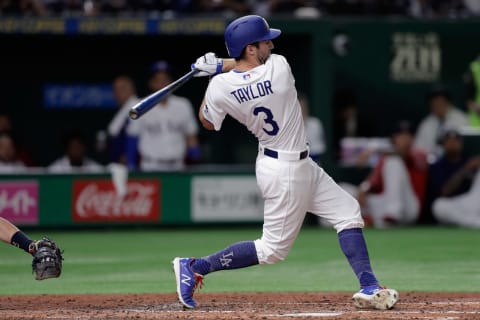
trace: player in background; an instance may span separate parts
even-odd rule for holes
[[[131,108],[140,101],[136,94],[136,90],[134,82],[130,77],[123,75],[115,77],[112,84],[113,90],[114,98],[119,108],[117,112],[109,124],[107,129],[110,143],[111,155],[111,161],[127,165],[127,138],[126,129],[131,120],[128,115]]]
[[[442,149],[439,143],[442,134],[445,130],[452,129],[459,129],[464,126],[468,126],[468,117],[463,111],[455,107],[452,102],[452,97],[450,91],[445,87],[441,85],[436,85],[427,93],[427,101],[431,112],[420,122],[416,132],[414,144],[415,148],[420,149],[429,154],[429,160],[433,162],[442,155]]]
[[[480,128],[480,53],[474,60],[470,62],[468,71],[464,76],[464,80],[466,92],[466,101],[469,121],[469,125],[473,127]]]
[[[326,150],[325,136],[322,122],[316,117],[310,115],[310,110],[308,98],[305,94],[299,94],[298,99],[301,107],[303,119],[305,127],[306,132],[306,136],[309,147],[309,155],[315,162],[320,163],[322,156]]]
[[[336,229],[341,247],[360,283],[360,290],[353,295],[355,306],[362,308],[390,309],[398,301],[398,294],[395,290],[382,287],[373,272],[362,230],[364,225],[358,202],[340,187],[309,157],[303,120],[292,73],[289,65],[283,56],[270,53],[274,46],[272,40],[280,35],[281,30],[271,29],[263,17],[252,15],[236,19],[225,29],[225,39],[229,55],[234,59],[218,59],[213,52],[198,58],[193,67],[201,71],[200,76],[221,73],[211,79],[199,111],[199,117],[205,129],[220,131],[224,118],[228,114],[246,126],[259,139],[259,151],[256,163],[257,182],[264,199],[264,218],[263,233],[260,239],[235,243],[224,249],[203,258],[174,258],[173,263],[179,300],[186,308],[193,308],[198,305],[193,298],[194,289],[200,285],[205,275],[215,271],[241,268],[259,264],[272,264],[285,259],[299,232],[307,211],[326,219]]]
[[[198,126],[191,103],[185,98],[174,95],[170,95],[151,110],[148,117],[143,117],[130,123],[126,131],[129,136],[128,149],[128,163],[129,169],[137,169],[136,158],[140,156],[140,170],[145,171],[172,171],[184,169],[184,162],[186,157],[193,162],[198,161],[202,155],[197,138]],[[166,61],[159,61],[152,66],[149,84],[151,91],[155,92],[170,84],[172,80],[170,75],[171,67]]]
[[[339,184],[351,194],[356,197],[362,208],[363,215],[366,221],[371,221],[374,227],[379,228],[413,224],[417,222],[425,197],[428,171],[427,154],[413,147],[414,131],[409,121],[400,121],[394,127],[391,133],[392,150],[380,154],[377,163],[366,178],[358,187],[345,183]]]
[[[27,170],[25,163],[20,160],[17,156],[17,151],[12,137],[9,133],[5,132],[0,132],[0,173],[5,174],[10,174],[26,172]]]
[[[81,129],[71,129],[66,132],[62,138],[64,147],[64,155],[52,162],[47,168],[48,172],[53,173],[99,173],[105,170],[103,166],[87,156],[87,146],[86,139]]]

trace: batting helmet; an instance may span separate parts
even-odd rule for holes
[[[243,50],[247,45],[260,41],[271,40],[279,36],[282,32],[278,29],[271,29],[265,19],[257,15],[249,15],[237,19],[230,23],[227,27],[224,34],[227,50],[231,58],[238,58],[241,54]]]

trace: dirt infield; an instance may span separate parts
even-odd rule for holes
[[[196,298],[201,305],[196,310],[184,310],[177,301],[174,294],[62,295],[10,296],[0,296],[0,319],[208,319],[257,319],[261,320],[282,319],[425,319],[439,320],[480,319],[480,293],[400,293],[400,302],[390,311],[356,310],[350,300],[352,295],[343,293],[235,293],[223,294],[199,293]]]

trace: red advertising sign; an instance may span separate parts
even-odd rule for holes
[[[74,182],[73,191],[73,220],[76,222],[137,222],[154,221],[158,222],[160,218],[160,181],[148,179],[142,180],[129,180],[127,184],[127,194],[123,197],[118,196],[111,180],[106,179],[96,180],[78,180]]]
[[[0,216],[15,224],[29,225],[38,223],[39,200],[38,193],[38,183],[35,181],[7,181],[3,182],[0,182]]]

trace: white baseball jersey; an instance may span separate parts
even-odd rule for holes
[[[306,139],[301,110],[297,97],[297,92],[294,85],[295,81],[289,65],[283,56],[272,54],[265,64],[261,65],[246,72],[231,71],[217,76],[211,80],[206,93],[206,106],[203,110],[204,117],[213,124],[216,130],[220,130],[224,117],[228,114],[246,126],[258,139],[260,144],[273,150],[296,151],[304,151],[306,147]]]
[[[220,130],[224,117],[228,114],[246,126],[258,139],[261,146],[277,151],[292,154],[297,153],[297,158],[290,161],[265,155],[260,150],[256,163],[256,172],[257,182],[264,199],[264,220],[262,238],[255,241],[258,260],[260,264],[270,264],[285,259],[302,225],[307,211],[311,212],[327,220],[339,232],[345,229],[363,227],[363,223],[358,202],[341,188],[314,162],[308,157],[300,159],[300,153],[307,149],[304,125],[300,105],[298,101],[294,78],[289,65],[283,56],[272,54],[264,64],[245,72],[231,71],[217,76],[211,80],[205,96],[205,106],[202,111],[205,118],[214,125],[216,130]]]
[[[131,122],[127,129],[127,134],[139,137],[138,148],[140,154],[143,159],[154,159],[160,161],[182,161],[185,155],[186,149],[186,136],[198,134],[198,125],[192,109],[192,106],[188,99],[170,94],[166,104],[159,104],[149,111],[148,116],[143,117]]]

